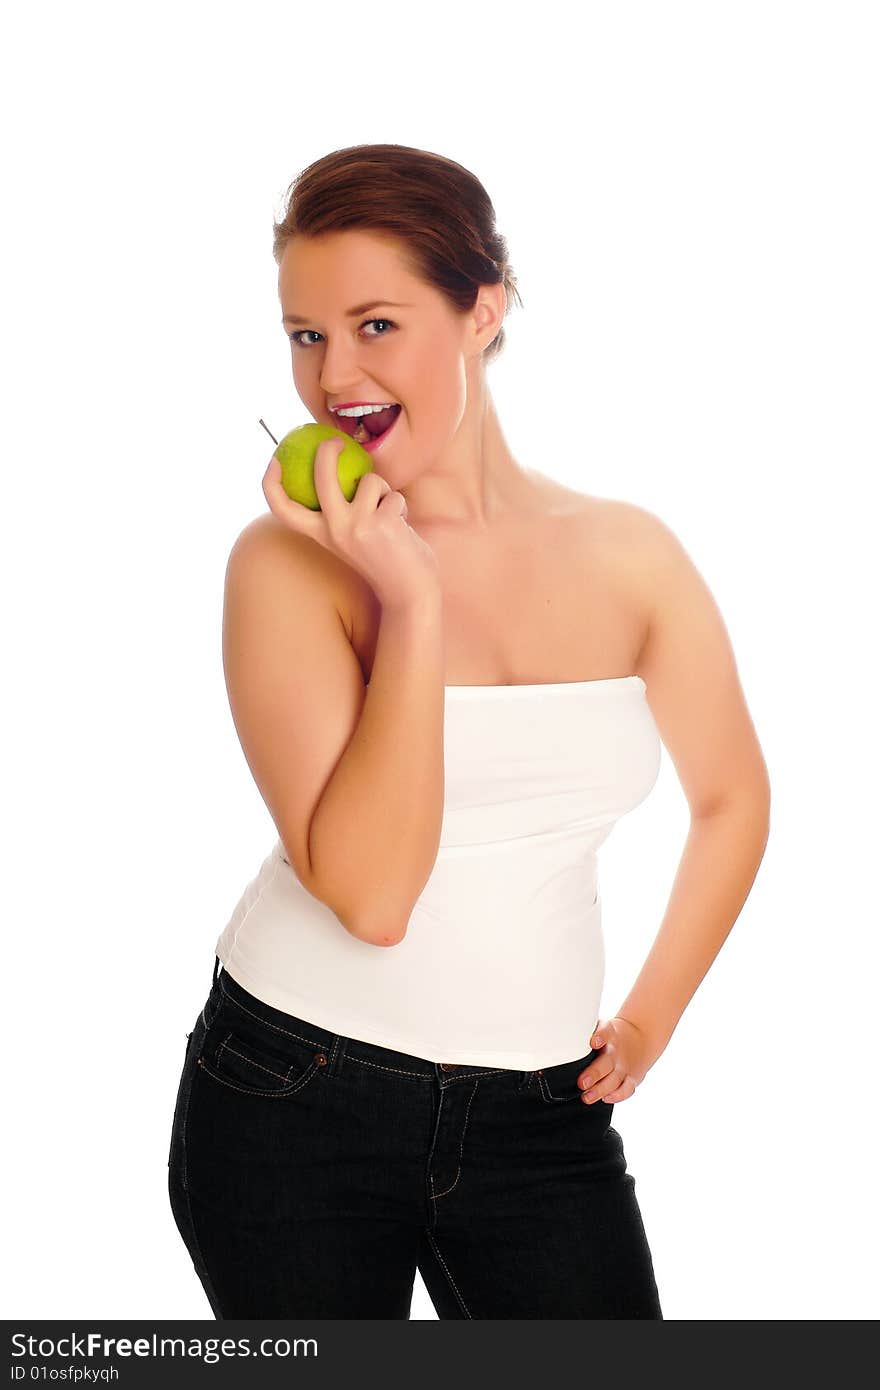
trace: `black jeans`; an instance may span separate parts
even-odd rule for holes
[[[172,1125],[168,1177],[172,1213],[216,1318],[323,1318],[408,1319],[417,1267],[440,1319],[662,1318],[652,1261],[621,1139],[610,1123],[613,1105],[581,1102],[575,1080],[596,1053],[535,1072],[437,1063],[330,1032],[263,1003],[242,988],[215,960],[213,987],[188,1039]]]

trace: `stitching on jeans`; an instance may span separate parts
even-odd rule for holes
[[[258,1068],[286,1082],[289,1080],[291,1072],[296,1064],[292,1062],[285,1073],[281,1073],[263,1065],[229,1045],[229,1041],[234,1035],[230,1032],[221,1044],[215,1055],[215,1064],[219,1063],[221,1054],[224,1049],[245,1061],[251,1066]]]
[[[181,1182],[192,1241],[201,1266],[201,1271],[196,1270],[204,1280],[213,1310],[219,1310],[219,1303],[213,1283],[209,1274],[196,1229],[187,1177],[187,1137],[190,1102],[195,1073],[193,1069],[187,1089],[180,1133],[181,1143]]]
[[[479,1082],[476,1082],[466,1108],[462,1129],[457,1172],[454,1180],[450,1187],[439,1193],[434,1194],[435,1200],[447,1194],[453,1190],[459,1181],[462,1169],[461,1162],[463,1151],[463,1143],[467,1125],[471,1105],[479,1087]]]
[[[466,1318],[472,1320],[472,1316],[461,1294],[458,1289],[446,1264],[438,1248],[432,1233],[428,1230],[426,1232],[427,1238],[465,1315]]]
[[[296,1093],[308,1082],[318,1069],[318,1065],[315,1061],[297,1082],[283,1090],[262,1091],[257,1088],[249,1088],[236,1085],[227,1078],[216,1072],[206,1065],[203,1056],[199,1058],[200,1069],[210,1077],[228,1087],[244,1094],[270,1099],[285,1099]]]
[[[476,1076],[479,1080],[489,1076],[503,1074],[510,1070],[506,1068],[498,1068],[500,1069],[484,1072],[463,1073],[460,1075],[452,1076],[449,1080],[444,1082],[443,1085],[448,1085],[454,1082],[470,1079]]]
[[[582,1093],[575,1084],[575,1090],[574,1094],[565,1096],[553,1095],[546,1080],[545,1076],[541,1075],[537,1077],[541,1097],[544,1102],[551,1105],[559,1103],[567,1104],[576,1099],[580,1100]]]
[[[432,1138],[431,1147],[427,1161],[427,1171],[432,1203],[435,1199],[433,1174],[431,1167],[438,1134],[440,1130],[442,1111],[445,1099],[445,1091],[441,1088],[439,1094],[439,1101],[434,1131]],[[436,1221],[436,1204],[434,1209],[434,1218]]]
[[[400,1075],[409,1076],[423,1080],[432,1080],[431,1076],[427,1074],[404,1070],[399,1068],[389,1067],[354,1056],[347,1052],[346,1055],[346,1061],[352,1061],[372,1068],[394,1073]]]

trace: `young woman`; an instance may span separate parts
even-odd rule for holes
[[[213,986],[189,1036],[172,1127],[168,1181],[174,1216],[216,1317],[407,1318],[418,1267],[440,1318],[662,1318],[651,1254],[613,1111],[646,1078],[740,911],[762,857],[769,826],[769,782],[721,615],[703,580],[668,526],[642,507],[575,491],[515,459],[502,433],[485,372],[500,349],[515,281],[486,191],[469,171],[438,155],[393,144],[334,151],[299,175],[274,236],[281,305],[297,393],[315,420],[355,433],[374,460],[348,503],[336,479],[337,439],[321,444],[314,466],[319,512],[288,498],[273,455],[262,482],[269,509],[236,538],[226,573],[222,655],[231,708],[245,756],[279,836],[216,943]],[[665,918],[640,975],[615,1015],[599,1019],[604,959],[595,851],[620,817],[648,796],[658,772],[661,738],[673,759],[691,808],[691,830]],[[576,373],[565,371],[564,395],[577,399]]]

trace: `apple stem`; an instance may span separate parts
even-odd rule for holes
[[[278,442],[275,438],[271,433],[267,426],[262,418],[259,419],[259,424],[263,426],[263,427],[269,435],[269,436],[277,447]]]

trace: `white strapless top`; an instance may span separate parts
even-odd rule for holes
[[[375,947],[352,937],[329,907],[304,889],[279,839],[237,904],[216,945],[216,953],[231,976],[251,993],[273,1006],[326,1029],[433,1061],[530,1070],[583,1057],[600,1014],[604,953],[596,853],[618,819],[647,797],[659,773],[661,744],[640,676],[627,676],[582,682],[502,686],[446,686],[444,733],[445,799],[440,844],[433,870],[413,909],[404,940],[392,947]]]

